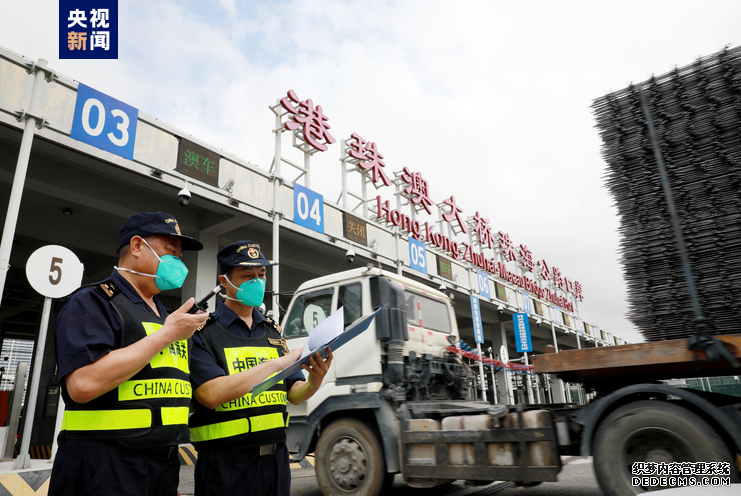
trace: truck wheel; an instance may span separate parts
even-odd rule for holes
[[[322,432],[316,447],[316,476],[323,493],[328,496],[348,495],[367,496],[377,496],[387,489],[393,479],[393,474],[387,474],[383,451],[376,435],[366,424],[358,420],[346,418],[334,421]]]
[[[682,407],[661,401],[654,400],[636,402],[625,405],[612,412],[600,425],[596,434],[594,448],[594,468],[600,487],[606,496],[629,496],[652,490],[668,489],[668,485],[647,487],[632,485],[633,476],[632,465],[637,462],[730,462],[732,483],[737,476],[732,457],[727,447],[716,431],[697,415]]]

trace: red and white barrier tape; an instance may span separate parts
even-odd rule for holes
[[[527,365],[510,363],[506,363],[499,360],[479,355],[469,351],[465,351],[452,345],[448,345],[445,349],[451,352],[475,361],[479,361],[492,366],[502,368],[506,370],[515,372],[532,373],[533,369],[533,365]]]

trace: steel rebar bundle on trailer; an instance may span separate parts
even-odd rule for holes
[[[741,312],[741,48],[733,48],[699,59],[694,63],[598,99],[593,105],[603,145],[603,155],[608,165],[606,183],[614,198],[620,215],[621,255],[628,288],[629,316],[648,341],[685,338],[695,333],[698,327],[657,166],[639,91],[643,92],[649,107],[689,257],[689,264],[709,334],[731,334],[740,332]]]

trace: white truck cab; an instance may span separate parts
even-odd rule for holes
[[[555,481],[560,465],[555,433],[549,412],[519,412],[509,416],[511,407],[471,400],[472,371],[460,358],[445,348],[460,339],[450,297],[419,282],[376,268],[359,268],[307,281],[296,290],[282,322],[283,333],[291,350],[305,345],[311,332],[322,321],[343,306],[345,326],[385,305],[368,329],[333,353],[334,360],[319,390],[303,404],[288,406],[290,420],[287,432],[287,445],[295,461],[314,451],[317,481],[325,494],[375,496],[385,491],[399,472],[409,486],[429,487],[460,479],[480,481],[511,480],[528,482]],[[532,443],[540,458],[527,462],[533,456],[526,443]],[[524,439],[520,443],[511,442],[518,435]],[[493,442],[500,438],[509,439],[509,443]]]

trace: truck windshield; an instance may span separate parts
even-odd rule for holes
[[[451,330],[450,318],[448,308],[443,302],[429,298],[413,292],[406,291],[405,296],[406,300],[407,320],[409,324],[422,327],[432,330],[441,331],[449,334]]]
[[[293,337],[308,336],[313,329],[322,321],[330,315],[333,292],[333,288],[326,289],[317,291],[303,295],[297,298],[290,312],[284,331],[287,338]]]

